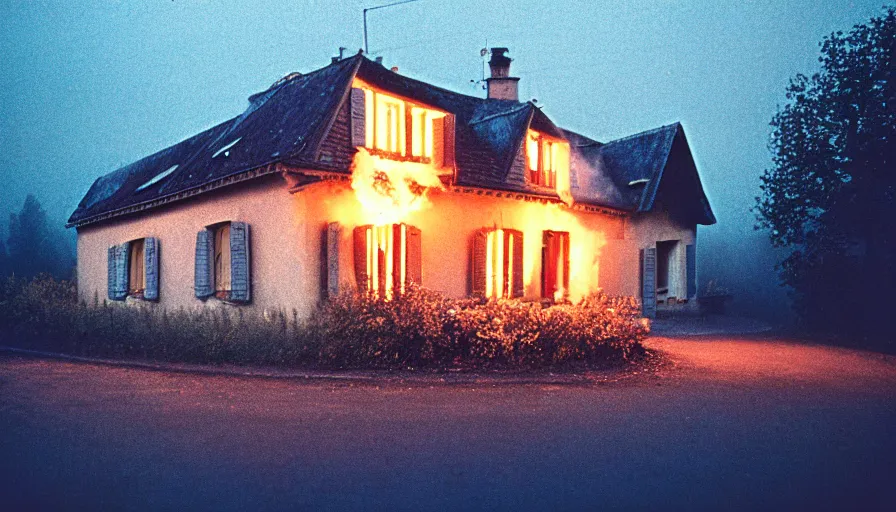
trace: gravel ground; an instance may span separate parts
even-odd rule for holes
[[[584,509],[775,510],[893,510],[896,499],[891,485],[896,473],[896,360],[891,356],[755,337],[654,338],[648,343],[670,361],[655,371],[615,381],[575,385],[412,382],[333,382],[204,375],[105,366],[0,354],[0,509],[244,510],[249,509],[411,510],[430,509],[580,510]]]

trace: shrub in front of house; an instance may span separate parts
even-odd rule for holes
[[[427,289],[412,287],[391,300],[346,292],[324,303],[310,320],[300,320],[295,310],[252,315],[239,308],[163,311],[150,305],[107,303],[97,297],[92,303],[78,303],[73,284],[42,276],[30,282],[8,280],[0,293],[0,334],[3,344],[91,356],[218,364],[225,363],[329,368],[428,369],[465,368],[528,368],[580,363],[598,364],[627,361],[642,353],[646,329],[637,320],[639,309],[635,299],[595,295],[575,304],[547,305],[516,300],[453,299]]]

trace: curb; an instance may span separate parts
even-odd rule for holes
[[[206,365],[179,363],[157,363],[78,356],[60,353],[25,349],[0,345],[0,352],[31,357],[105,366],[162,372],[173,372],[189,374],[282,380],[327,381],[348,383],[383,384],[446,385],[475,385],[486,386],[521,385],[588,386],[617,382],[639,374],[648,373],[637,367],[624,368],[613,370],[571,373],[564,377],[549,373],[544,374],[544,378],[532,377],[521,377],[452,372],[421,374],[392,374],[382,373],[374,375],[328,372],[280,370],[274,371],[231,366],[211,367]]]

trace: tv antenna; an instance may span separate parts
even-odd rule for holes
[[[368,41],[367,14],[370,11],[391,7],[414,2],[421,1],[419,0],[403,0],[394,2],[363,9],[364,49],[365,54],[369,54]]]

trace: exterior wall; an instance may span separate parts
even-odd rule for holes
[[[322,244],[327,223],[338,222],[341,228],[338,246],[339,286],[354,288],[353,227],[374,222],[364,216],[348,181],[319,182],[290,195],[281,177],[271,176],[182,202],[78,229],[78,278],[80,298],[92,304],[94,297],[107,298],[107,247],[138,238],[152,236],[160,239],[160,298],[153,308],[186,309],[215,307],[240,308],[258,313],[268,310],[296,310],[302,318],[311,315],[321,296]],[[541,253],[543,230],[568,231],[570,235],[570,294],[574,300],[600,289],[612,295],[638,295],[638,249],[654,244],[659,240],[682,240],[676,273],[681,287],[685,286],[684,246],[694,241],[695,229],[677,225],[661,213],[630,219],[598,213],[574,212],[563,206],[499,197],[492,193],[470,193],[432,191],[424,208],[409,214],[403,221],[422,230],[422,285],[456,297],[469,295],[471,246],[475,230],[498,227],[521,230],[524,235],[524,270],[525,298],[536,299],[541,296]],[[205,226],[224,221],[243,221],[250,225],[251,304],[232,306],[213,298],[202,301],[193,295],[195,234]]]
[[[627,225],[626,236],[636,247],[636,251],[656,246],[657,242],[668,241],[678,241],[670,257],[669,276],[669,291],[667,295],[671,297],[683,298],[687,297],[686,262],[686,245],[696,244],[696,224],[687,225],[674,221],[666,211],[656,211],[634,217]],[[635,292],[631,295],[640,296],[635,282]],[[636,281],[638,275],[636,266]]]
[[[602,288],[609,294],[633,294],[637,289],[637,249],[622,239],[625,231],[624,218],[595,213],[574,212],[561,206],[529,202],[484,193],[478,194],[441,191],[431,191],[428,197],[428,205],[419,211],[408,214],[402,221],[422,230],[422,285],[458,298],[469,294],[471,247],[474,233],[481,228],[505,228],[523,231],[525,298],[535,299],[541,296],[541,249],[544,230],[569,231],[571,240],[570,292],[574,299]],[[310,238],[304,244],[317,247],[323,227],[330,222],[338,222],[342,227],[339,249],[339,280],[341,286],[355,286],[353,256],[353,227],[376,222],[364,216],[350,187],[344,183],[321,183],[306,188],[294,196],[294,215],[304,215],[310,225],[318,226],[317,230],[309,229]],[[305,293],[318,294],[319,277],[314,277],[306,283]]]
[[[97,296],[101,302],[107,297],[107,247],[138,238],[153,236],[159,239],[160,264],[159,299],[157,303],[146,302],[150,307],[167,309],[215,307],[231,307],[259,311],[279,308],[296,309],[303,315],[308,315],[316,303],[317,296],[308,297],[296,292],[308,278],[310,268],[317,259],[304,259],[300,240],[304,239],[307,226],[301,219],[287,214],[293,204],[281,177],[271,176],[199,196],[193,199],[78,229],[78,262],[77,269],[79,297],[91,305]],[[216,299],[199,300],[193,294],[196,233],[206,226],[223,221],[243,221],[250,225],[250,252],[251,304],[230,306]]]

